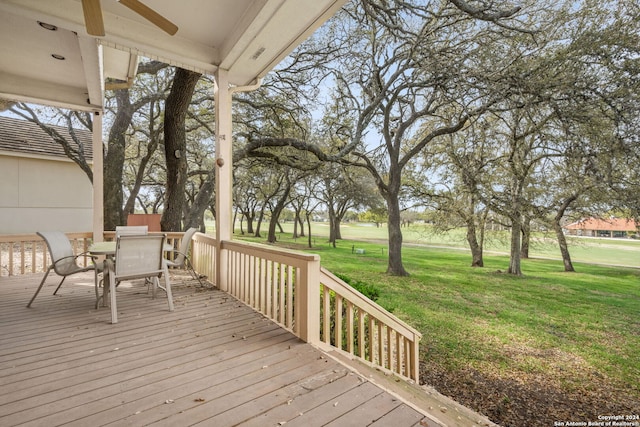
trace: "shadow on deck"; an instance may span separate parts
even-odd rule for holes
[[[174,283],[175,312],[169,312],[163,292],[157,300],[151,299],[143,282],[124,283],[118,289],[119,324],[111,325],[109,308],[93,309],[93,275],[89,274],[69,277],[57,295],[51,295],[59,277],[51,276],[30,310],[25,307],[42,276],[0,277],[0,424],[4,426],[22,425],[45,426],[149,425],[274,426],[284,425],[323,426],[439,426],[443,423],[410,405],[311,345],[305,344],[292,334],[227,294],[214,289],[197,288],[190,284]]]

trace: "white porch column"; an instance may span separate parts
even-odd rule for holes
[[[104,185],[103,174],[103,148],[102,135],[103,121],[101,112],[94,112],[93,117],[93,131],[92,136],[93,158],[93,238],[94,242],[103,242],[104,218],[104,210],[103,189]]]
[[[228,290],[227,253],[222,248],[222,241],[231,240],[233,231],[233,222],[232,210],[233,204],[232,191],[232,95],[229,87],[227,70],[219,69],[214,76],[216,82],[214,95],[215,103],[216,137],[216,183],[215,207],[216,211],[216,236],[218,249],[216,253],[216,285],[222,290]]]

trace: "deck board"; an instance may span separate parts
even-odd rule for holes
[[[417,425],[426,415],[401,401],[314,347],[304,343],[292,334],[223,292],[186,285],[174,286],[175,312],[170,312],[163,292],[152,300],[143,282],[122,285],[117,291],[119,323],[112,326],[108,307],[95,308],[91,273],[69,277],[56,297],[52,295],[59,279],[52,275],[31,308],[25,308],[42,275],[0,278],[0,426],[43,426],[154,425],[277,426],[283,424],[309,426],[336,425],[392,425],[396,427]]]

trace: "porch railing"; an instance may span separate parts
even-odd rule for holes
[[[419,375],[419,342],[422,336],[419,332],[397,318],[325,269],[321,267],[320,278],[321,300],[321,341],[360,359],[374,366],[383,368],[401,376],[418,381]]]
[[[41,237],[34,233],[27,234],[0,235],[0,276],[10,276],[44,272],[51,261],[45,242]],[[86,252],[93,241],[93,234],[89,232],[80,232],[76,233],[66,233],[72,244],[76,255]],[[177,248],[184,233],[178,232],[167,232],[167,243]],[[104,231],[104,240],[113,240],[115,236],[115,231]],[[86,265],[91,262],[90,257],[80,258],[79,263]]]
[[[305,341],[320,345],[328,345],[336,350],[402,377],[419,382],[419,342],[422,334],[397,318],[325,269],[320,267],[320,256],[261,245],[236,241],[224,241],[222,246],[224,265],[218,280],[226,283],[216,283],[219,287],[292,332]],[[202,271],[201,260],[215,260],[216,243],[213,237],[196,234],[194,245],[194,264],[197,271],[211,278],[215,277],[215,265],[210,265],[210,270]]]
[[[195,233],[192,239],[191,258],[191,262],[195,270],[201,275],[206,276],[208,281],[215,284],[216,276],[217,242],[215,236],[208,235],[201,233]]]
[[[286,250],[269,246],[236,241],[223,241],[220,249],[214,236],[197,233],[193,237],[191,260],[195,270],[216,285],[306,341],[320,346],[326,345],[371,365],[411,380],[419,381],[419,347],[420,333],[385,310],[320,266],[320,259],[318,255]],[[43,272],[50,261],[45,244],[36,234],[0,235],[0,254],[2,258],[2,275],[12,275]],[[92,233],[68,233],[77,253],[86,252],[92,241]],[[184,233],[167,233],[168,242],[177,247]],[[115,232],[104,231],[104,240],[113,240]]]
[[[44,272],[48,266],[51,260],[44,240],[34,233],[28,234],[0,235],[0,276],[11,276],[31,273]],[[88,232],[80,233],[67,233],[76,254],[86,252],[92,241],[92,233]],[[86,264],[90,262],[90,258],[85,258],[79,262]]]
[[[317,274],[319,270],[319,255],[309,254],[274,248],[268,246],[235,241],[224,241],[221,249],[227,253],[226,290],[224,283],[220,287],[247,304],[308,342],[316,342],[319,335],[319,294],[317,290]]]

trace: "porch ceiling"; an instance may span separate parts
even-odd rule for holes
[[[115,0],[101,1],[106,36],[98,38],[88,35],[85,28],[81,0],[0,0],[0,98],[87,110],[98,110],[102,108],[105,77],[126,80],[134,74],[138,54],[196,71],[211,74],[220,67],[229,71],[229,84],[240,86],[250,84],[262,77],[343,5],[347,0],[169,0],[142,0],[150,7],[177,25],[179,29],[175,36],[170,36]],[[58,31],[45,30],[38,22],[54,25]],[[51,55],[62,55],[65,60],[55,59]]]

